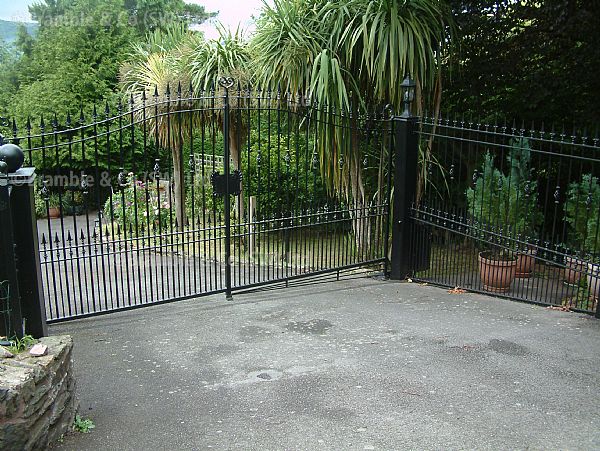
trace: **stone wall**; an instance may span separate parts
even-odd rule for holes
[[[40,450],[55,442],[66,432],[71,431],[77,407],[77,401],[75,395],[75,381],[73,376],[72,351],[73,344],[70,336],[43,337],[40,342],[48,346],[48,354],[41,357],[31,357],[27,351],[9,359],[0,359],[0,450]]]

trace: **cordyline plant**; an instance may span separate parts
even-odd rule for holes
[[[131,103],[138,120],[147,122],[150,126],[149,133],[160,147],[171,150],[173,168],[175,209],[177,222],[182,227],[185,223],[185,210],[184,206],[185,180],[183,168],[183,146],[191,128],[190,123],[198,119],[191,114],[170,114],[188,108],[181,100],[182,89],[189,89],[191,81],[186,62],[186,55],[201,42],[201,36],[186,29],[185,25],[178,25],[163,31],[158,30],[148,35],[147,42],[136,44],[131,51],[127,62],[121,67],[120,80],[123,89]]]
[[[316,142],[321,171],[330,192],[343,198],[359,212],[369,204],[369,195],[366,191],[361,164],[363,157],[358,139],[344,139],[342,126],[330,127],[331,122],[339,126],[342,118],[327,111],[354,112],[388,104],[399,110],[402,104],[401,80],[405,74],[410,74],[418,82],[418,95],[424,90],[434,92],[439,85],[439,59],[448,37],[448,31],[451,26],[451,11],[442,0],[415,0],[411,1],[391,0],[346,0],[335,2],[324,2],[317,0],[275,0],[273,6],[265,5],[257,22],[257,29],[251,45],[258,73],[257,78],[263,85],[282,83],[285,89],[292,92],[309,90],[313,101],[325,108],[317,108],[315,112],[319,138]],[[360,237],[370,237],[362,230],[371,226],[367,218],[356,218],[353,224],[358,247],[365,246]],[[358,115],[353,113],[350,126],[354,133],[358,133]],[[339,161],[347,162],[340,166]]]
[[[163,31],[155,31],[149,35],[146,42],[135,46],[127,62],[122,66],[120,79],[123,90],[131,100],[138,118],[151,124],[151,134],[163,149],[171,149],[173,160],[173,173],[175,192],[175,206],[178,224],[185,225],[185,182],[182,157],[184,143],[196,125],[203,123],[223,128],[222,98],[202,100],[207,91],[214,98],[215,85],[220,76],[234,76],[239,83],[247,83],[250,79],[248,68],[249,56],[246,45],[239,31],[232,33],[219,26],[219,39],[205,40],[201,34],[188,30],[183,26],[176,26]],[[236,170],[240,167],[240,147],[237,140],[244,125],[235,119],[236,108],[241,107],[233,97],[231,104],[232,116],[229,129],[231,154]],[[216,102],[205,109],[198,107],[197,100],[207,102]],[[237,213],[243,217],[243,210]]]

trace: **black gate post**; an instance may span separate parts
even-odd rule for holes
[[[415,91],[415,83],[407,76],[400,86],[404,89],[404,112],[399,116],[394,117],[394,161],[395,165],[394,174],[394,190],[392,232],[391,267],[390,278],[394,280],[402,280],[410,274],[412,261],[411,255],[413,226],[410,216],[410,210],[416,194],[418,151],[417,118],[410,111]]]
[[[0,336],[5,336],[10,339],[14,334],[20,339],[23,335],[23,322],[21,313],[20,300],[15,257],[15,245],[13,235],[13,225],[11,213],[10,202],[9,179],[6,173],[7,167],[6,163],[0,160],[0,283],[3,283],[0,303],[0,313],[2,317],[0,323]]]
[[[19,292],[21,300],[21,315],[26,319],[25,332],[37,338],[48,335],[46,319],[45,301],[42,289],[41,269],[39,251],[37,221],[35,211],[34,189],[35,169],[30,167],[20,169],[10,176],[12,188],[10,203],[12,212],[13,232],[16,248],[16,252]]]
[[[230,146],[229,137],[230,119],[229,90],[234,84],[233,78],[224,77],[219,80],[219,84],[225,89],[224,104],[223,133],[224,143],[224,164],[225,184],[224,211],[225,223],[225,257],[226,263],[225,270],[226,300],[233,300],[232,295],[231,268],[231,252],[230,245],[231,237],[230,198],[231,189],[230,184]]]

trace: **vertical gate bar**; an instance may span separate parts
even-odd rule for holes
[[[65,277],[68,273],[66,253],[66,242],[64,225],[63,202],[61,191],[58,191],[58,195],[60,210],[60,225],[62,242],[60,241],[57,232],[55,239],[57,250],[57,258],[59,262],[57,265],[59,273],[59,285],[61,293],[61,301],[63,310],[63,314],[65,314],[64,293],[66,293],[69,316],[72,315],[71,310],[70,291],[68,283],[66,279],[63,288],[63,275],[61,274],[60,255],[60,248],[59,243],[62,243],[63,257],[63,265]],[[59,126],[57,117],[55,113],[52,123],[53,142],[55,154],[55,162],[58,165],[60,160],[59,151],[58,131]],[[60,175],[60,169],[58,166],[56,171],[56,176]]]
[[[82,229],[80,236],[83,258],[84,256],[84,278],[86,289],[86,301],[87,313],[91,312],[89,294],[91,290],[92,302],[92,306],[95,306],[96,302],[94,278],[93,263],[91,252],[90,231],[88,192],[88,176],[84,171],[79,187],[81,190],[83,204],[85,215],[85,224],[86,230],[84,235]],[[85,145],[86,147],[85,132],[86,128],[83,107],[80,110],[80,116],[78,124],[80,128],[82,162],[86,162]],[[86,248],[88,253],[87,258],[89,270],[86,270],[85,256]],[[88,282],[88,278],[91,278],[92,282]]]
[[[145,296],[145,294],[142,290],[142,278],[140,254],[140,227],[138,215],[138,189],[142,189],[138,185],[138,171],[135,155],[135,149],[136,145],[135,136],[135,103],[133,95],[131,95],[128,103],[129,105],[129,112],[130,144],[132,163],[133,181],[135,220],[135,235],[133,235],[130,224],[130,236],[132,239],[132,246],[135,242],[136,252],[135,263],[132,262],[132,267],[135,275],[135,266],[137,266],[138,292],[138,298],[142,303]],[[143,246],[141,259],[143,259]]]
[[[108,309],[107,305],[106,278],[106,270],[104,262],[104,255],[102,229],[102,210],[101,205],[99,180],[100,182],[99,162],[98,123],[97,121],[98,117],[96,105],[94,105],[92,112],[92,127],[93,143],[94,183],[96,198],[96,203],[98,207],[98,211],[96,219],[100,233],[96,233],[95,227],[91,237],[94,243],[94,260],[98,283],[100,283],[100,266],[102,270],[102,291],[98,285],[98,306],[94,305],[94,311],[98,310],[102,310],[102,294],[104,294],[105,309]],[[102,260],[100,265],[98,262],[98,246],[97,248],[98,235],[100,239],[100,252]],[[42,146],[44,149],[44,144],[42,141]]]
[[[389,229],[391,218],[391,213],[390,204],[391,206],[392,179],[391,175],[392,171],[392,160],[394,153],[393,148],[390,144],[388,148],[387,175],[386,185],[387,185],[385,204],[384,246],[383,252],[384,262],[384,276],[389,278],[389,233]],[[388,141],[391,145],[394,139],[394,128],[395,122],[392,115],[389,120],[388,137]]]
[[[240,182],[241,191],[237,198],[237,223],[236,227],[237,239],[237,247],[238,257],[236,265],[238,270],[237,285],[243,285],[242,278],[243,250],[244,240],[243,233],[244,217],[246,214],[244,207],[244,199],[243,182]],[[242,157],[243,155],[241,129],[242,118],[241,103],[241,87],[238,81],[237,89],[235,119],[236,131],[235,135],[237,156],[237,167],[233,168],[241,171],[243,168]]]
[[[209,291],[209,284],[212,285],[212,277],[210,271],[210,242],[208,242],[208,251],[207,248],[207,226],[206,203],[206,153],[205,142],[206,136],[205,121],[201,121],[201,144],[201,178],[202,182],[201,186],[202,206],[201,222],[202,238],[202,259],[201,259],[204,275],[204,292]],[[200,103],[199,108],[201,114],[205,114],[206,91],[203,89],[200,94]],[[200,224],[200,213],[199,215],[198,224]],[[208,239],[210,239],[210,233],[209,231]],[[210,219],[210,212],[208,216]]]
[[[230,246],[231,236],[230,197],[229,175],[230,173],[230,144],[229,139],[230,119],[229,88],[232,81],[221,79],[220,82],[224,89],[224,109],[223,128],[224,150],[224,173],[226,178],[225,189],[224,207],[225,233],[225,276],[226,300],[233,300],[232,293],[231,268],[231,251]]]
[[[256,257],[258,269],[253,269],[253,283],[260,282],[262,278],[261,253],[261,247],[262,243],[261,236],[262,219],[260,206],[261,194],[261,169],[262,149],[261,145],[262,141],[261,136],[261,130],[262,112],[261,107],[262,91],[259,85],[257,92],[257,100],[256,113],[258,118],[257,123],[257,146],[256,169],[256,175],[257,179],[256,188],[256,213],[257,223],[255,232],[256,240]],[[255,276],[258,271],[258,278]]]
[[[184,202],[185,194],[178,196],[177,190],[174,190],[173,197],[176,208],[175,231],[174,239],[175,243],[174,253],[172,257],[177,266],[177,293],[175,296],[182,297],[182,288],[185,296],[186,273],[185,275],[185,252],[183,248],[183,235],[185,228],[185,211]],[[183,184],[184,175],[183,150],[182,124],[181,103],[181,83],[179,82],[177,87],[175,108],[177,108],[177,112],[175,118],[176,122],[173,139],[179,156],[177,160],[177,172],[175,166],[173,169],[173,177],[176,182],[181,188]],[[176,207],[181,202],[180,208]]]

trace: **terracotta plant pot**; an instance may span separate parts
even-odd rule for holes
[[[537,254],[537,249],[530,249],[525,252],[521,253],[520,251],[517,255],[516,278],[530,278],[533,272],[535,264],[535,258]]]
[[[584,263],[582,260],[572,257],[566,257],[566,266],[564,270],[564,274],[565,282],[576,286],[581,278],[584,267]]]
[[[598,299],[600,292],[600,264],[587,263],[588,272],[587,277],[588,286],[590,294],[594,299]]]
[[[54,207],[50,207],[48,210],[48,214],[49,218],[53,219],[60,218],[60,208]]]
[[[509,291],[512,283],[516,276],[517,258],[511,259],[501,259],[496,257],[490,252],[480,252],[479,257],[480,275],[483,285],[484,290],[492,292],[505,293]]]

